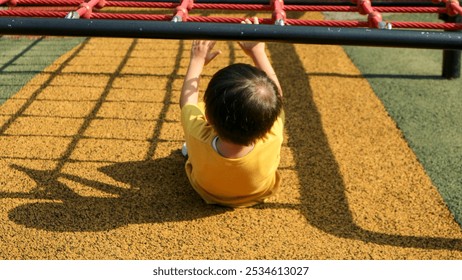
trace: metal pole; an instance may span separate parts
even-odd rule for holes
[[[160,39],[199,39],[222,40],[238,40],[297,43],[306,44],[347,45],[393,47],[431,49],[443,49],[462,50],[462,34],[455,36],[454,32],[433,31],[391,30],[360,28],[344,28],[297,26],[251,25],[220,23],[211,23],[156,21],[115,20],[68,19],[54,18],[23,18],[19,17],[7,18],[0,18],[0,34],[9,35],[35,35],[58,36],[95,37],[155,38]]]
[[[447,79],[451,79],[460,78],[461,72],[461,50],[443,50],[442,76]],[[457,23],[462,23],[462,16],[459,15],[455,16],[448,16],[447,14],[443,14],[439,17],[446,22]],[[462,33],[459,31],[447,31],[449,35],[454,32],[460,33],[458,36],[462,36]]]

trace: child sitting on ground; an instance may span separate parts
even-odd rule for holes
[[[277,170],[280,159],[280,153],[283,137],[284,112],[282,108],[282,93],[279,82],[265,51],[265,44],[261,42],[238,42],[242,49],[253,61],[256,67],[241,63],[228,66],[220,70],[212,77],[204,94],[205,111],[203,102],[199,102],[198,92],[200,76],[204,66],[214,59],[221,51],[213,51],[214,41],[193,41],[189,66],[185,78],[180,98],[181,114],[181,121],[184,131],[188,157],[185,168],[190,184],[208,204],[218,204],[231,207],[244,207],[263,202],[275,193],[279,187],[281,179]],[[258,19],[254,18],[254,24],[258,23]],[[252,23],[246,19],[247,24]]]

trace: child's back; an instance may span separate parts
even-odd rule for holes
[[[244,52],[252,58],[256,67],[245,64],[234,64],[220,70],[212,78],[204,95],[205,109],[203,104],[198,102],[198,84],[203,67],[220,53],[211,51],[215,42],[205,41],[194,41],[191,53],[191,59],[185,79],[180,100],[182,111],[182,123],[184,130],[188,153],[188,159],[185,167],[187,175],[193,187],[207,203],[215,203],[235,207],[249,206],[258,203],[263,202],[277,190],[280,184],[280,177],[277,171],[283,137],[284,114],[282,108],[282,94],[278,80],[265,52],[264,43],[240,43]]]
[[[280,150],[283,139],[283,131],[284,113],[279,117],[265,137],[256,141],[250,151],[241,157],[231,158],[223,156],[218,144],[220,138],[211,125],[206,123],[203,111],[197,106],[189,104],[182,109],[182,121],[185,126],[186,141],[188,149],[188,159],[186,165],[186,173],[193,187],[207,203],[216,203],[233,207],[248,206],[261,202],[276,192],[280,184],[280,177],[277,171],[280,158]]]

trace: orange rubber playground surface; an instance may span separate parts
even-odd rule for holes
[[[462,260],[462,231],[422,166],[369,84],[340,46],[300,45],[268,43],[267,50],[284,89],[286,119],[285,136],[280,167],[283,180],[280,193],[266,204],[244,209],[231,209],[205,204],[190,187],[183,168],[184,160],[180,152],[183,136],[179,120],[179,94],[188,62],[191,40],[174,40],[88,38],[64,54],[35,76],[0,106],[0,260],[31,259],[122,259],[126,260],[161,259],[329,259]],[[234,62],[249,62],[235,42],[218,42],[216,46],[223,53],[206,67],[201,86],[205,87],[209,78],[218,69]],[[305,13],[306,18],[320,18],[320,13]]]

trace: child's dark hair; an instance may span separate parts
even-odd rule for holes
[[[204,95],[205,108],[207,118],[216,131],[219,137],[240,145],[249,145],[262,138],[269,132],[277,118],[280,114],[282,109],[282,98],[274,81],[263,71],[251,65],[239,63],[230,65],[216,72],[210,81]]]

